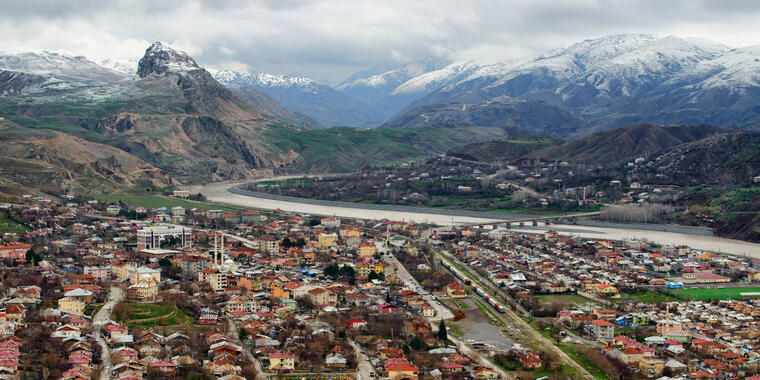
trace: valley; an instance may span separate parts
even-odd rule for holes
[[[347,202],[480,212],[553,215],[603,210],[603,220],[627,223],[667,223],[709,227],[719,236],[760,241],[754,178],[760,175],[760,135],[737,127],[640,123],[619,127],[588,119],[565,105],[546,99],[538,102],[526,95],[498,94],[480,103],[461,103],[466,97],[450,97],[456,86],[440,79],[503,88],[516,76],[576,51],[622,57],[664,49],[673,43],[706,63],[735,52],[709,51],[673,40],[659,40],[646,36],[624,36],[584,42],[530,63],[513,63],[485,68],[469,63],[447,68],[439,64],[416,66],[394,72],[370,74],[371,80],[356,79],[337,87],[391,107],[403,92],[410,106],[375,129],[359,127],[378,115],[349,121],[356,126],[339,126],[342,116],[314,112],[315,107],[331,113],[329,102],[341,103],[347,112],[354,112],[345,95],[308,78],[201,68],[189,55],[156,42],[146,50],[134,78],[100,67],[84,58],[50,53],[44,58],[58,63],[42,71],[35,55],[19,56],[0,69],[30,70],[28,80],[13,74],[6,79],[9,85],[0,99],[0,138],[8,144],[0,155],[5,168],[0,173],[0,190],[15,195],[36,190],[54,194],[57,189],[88,190],[99,196],[165,194],[178,186],[225,181],[239,181],[268,175],[345,174],[336,180],[268,184],[248,189],[271,194]],[[358,89],[371,83],[383,83],[390,97]],[[606,50],[609,44],[624,43],[626,49],[613,53]],[[449,96],[443,103],[423,104],[445,92]],[[513,78],[503,82],[475,81],[475,78]],[[741,194],[742,202],[731,201],[731,194]],[[419,88],[418,101],[408,100]]]
[[[63,4],[45,1],[3,7],[0,55],[0,379],[127,380],[373,380],[760,379],[760,81],[759,8],[743,2],[555,2],[347,1],[160,2],[140,0]]]

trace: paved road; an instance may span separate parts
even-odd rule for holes
[[[392,253],[386,255],[386,260],[395,267],[397,276],[409,287],[415,290],[423,288],[420,285]],[[434,299],[432,295],[428,294],[423,296],[426,302],[435,308],[437,314],[433,317],[428,317],[428,321],[437,321],[443,319],[451,319],[455,317],[452,312],[438,301]]]
[[[268,374],[264,371],[262,366],[258,359],[254,357],[249,348],[240,341],[238,331],[239,333],[239,328],[237,324],[234,320],[228,318],[228,337],[234,342],[239,345],[243,348],[242,354],[246,361],[250,363],[253,363],[256,370],[256,380],[266,380]]]
[[[514,376],[495,365],[486,357],[479,352],[473,349],[468,345],[463,342],[457,338],[452,336],[449,333],[448,339],[456,345],[461,353],[469,357],[482,366],[493,369],[499,374],[500,378],[505,379],[515,379]],[[437,332],[437,326],[433,326],[433,330]]]
[[[510,374],[494,365],[490,360],[463,342],[453,336],[449,336],[449,340],[453,342],[458,348],[461,353],[471,358],[482,366],[495,369],[502,379],[515,379]],[[443,319],[452,319],[454,316],[450,310],[429,295],[424,297],[429,303],[435,307],[436,311],[435,317],[429,317],[430,324],[433,331],[438,331],[438,324],[431,322]],[[421,288],[417,282],[397,259],[394,255],[389,254],[390,259],[397,268],[397,274],[405,283],[409,287],[413,288],[417,287]]]
[[[362,354],[362,350],[356,342],[352,340],[349,340],[349,344],[351,345],[354,350],[355,355],[358,365],[356,374],[358,380],[370,380],[375,379],[369,373],[374,373],[375,369],[369,361],[366,355]]]
[[[553,353],[562,361],[566,364],[571,366],[577,370],[584,378],[593,379],[593,375],[589,372],[560,349],[551,341],[545,337],[512,310],[509,305],[504,304],[506,312],[502,314],[498,313],[494,314],[504,322],[516,326],[524,336],[526,338],[541,345],[544,349]],[[476,270],[471,270],[472,275],[482,284],[490,284],[490,280],[484,279]],[[444,260],[449,261],[453,259],[444,255],[436,250],[432,250]],[[484,286],[484,291],[492,297],[495,295],[488,286]]]
[[[101,358],[102,360],[100,380],[110,380],[110,376],[112,368],[110,360],[110,351],[108,346],[102,336],[99,328],[109,319],[114,306],[122,299],[124,294],[122,289],[114,286],[110,288],[108,300],[95,316],[93,319],[93,324],[96,328],[95,335],[97,341],[100,345],[102,350]]]

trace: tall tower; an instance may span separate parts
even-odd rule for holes
[[[217,231],[215,231],[214,234],[214,238],[213,257],[214,267],[218,266],[217,265],[217,248],[218,242]]]
[[[221,233],[221,242],[219,260],[219,265],[222,265],[224,262],[224,252],[225,248],[224,243],[224,233]]]

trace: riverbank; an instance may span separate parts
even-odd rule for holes
[[[497,213],[478,211],[427,208],[410,206],[383,204],[359,203],[302,198],[252,191],[244,189],[245,185],[239,185],[228,188],[229,193],[277,201],[302,203],[319,206],[346,208],[355,208],[359,207],[366,210],[398,212],[408,213],[441,215],[453,217],[467,217],[478,218],[488,220],[501,220],[510,221],[533,218],[535,215],[504,213]]]
[[[188,186],[184,188],[194,193],[199,192],[205,195],[209,201],[260,209],[279,209],[291,212],[362,219],[384,219],[449,226],[453,224],[469,224],[486,223],[505,220],[487,213],[487,217],[466,216],[459,212],[453,211],[456,215],[446,214],[436,214],[427,209],[404,211],[372,208],[368,206],[385,206],[383,205],[348,204],[343,207],[318,204],[312,200],[295,198],[287,200],[261,197],[259,193],[243,194],[229,192],[230,188],[250,182],[251,181],[239,182],[217,183],[206,185]],[[629,228],[618,228],[572,225],[552,225],[548,226],[514,228],[513,231],[533,233],[541,232],[551,229],[561,234],[594,239],[624,240],[644,239],[653,243],[668,245],[686,245],[696,249],[719,252],[755,258],[760,258],[760,244],[716,237],[675,232],[648,230]],[[525,217],[506,214],[501,216]],[[282,179],[282,177],[274,177],[270,180]]]

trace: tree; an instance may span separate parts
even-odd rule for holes
[[[444,342],[444,343],[448,341],[447,334],[447,329],[444,320],[442,320],[444,319],[440,320],[439,329],[437,335],[438,338]]]
[[[344,276],[348,276],[352,277],[355,276],[355,271],[353,267],[346,265],[344,265],[340,267],[340,275]]]
[[[160,260],[159,258],[158,264],[162,267],[169,267],[172,265],[170,260],[166,258],[161,258]]]
[[[416,351],[420,351],[426,348],[426,346],[424,342],[418,337],[420,336],[414,336],[410,342],[410,347]]]
[[[248,364],[242,368],[241,374],[244,378],[249,379],[253,379],[257,378],[258,373],[257,372],[255,366],[252,364]]]
[[[328,266],[324,269],[324,275],[330,277],[337,277],[340,271],[339,268],[336,263]]]
[[[41,256],[30,249],[26,252],[25,256],[26,262],[32,263],[33,266],[37,266],[35,265],[42,259]]]
[[[249,334],[248,333],[244,328],[240,328],[238,334],[239,339],[241,342],[246,340],[247,339]]]

